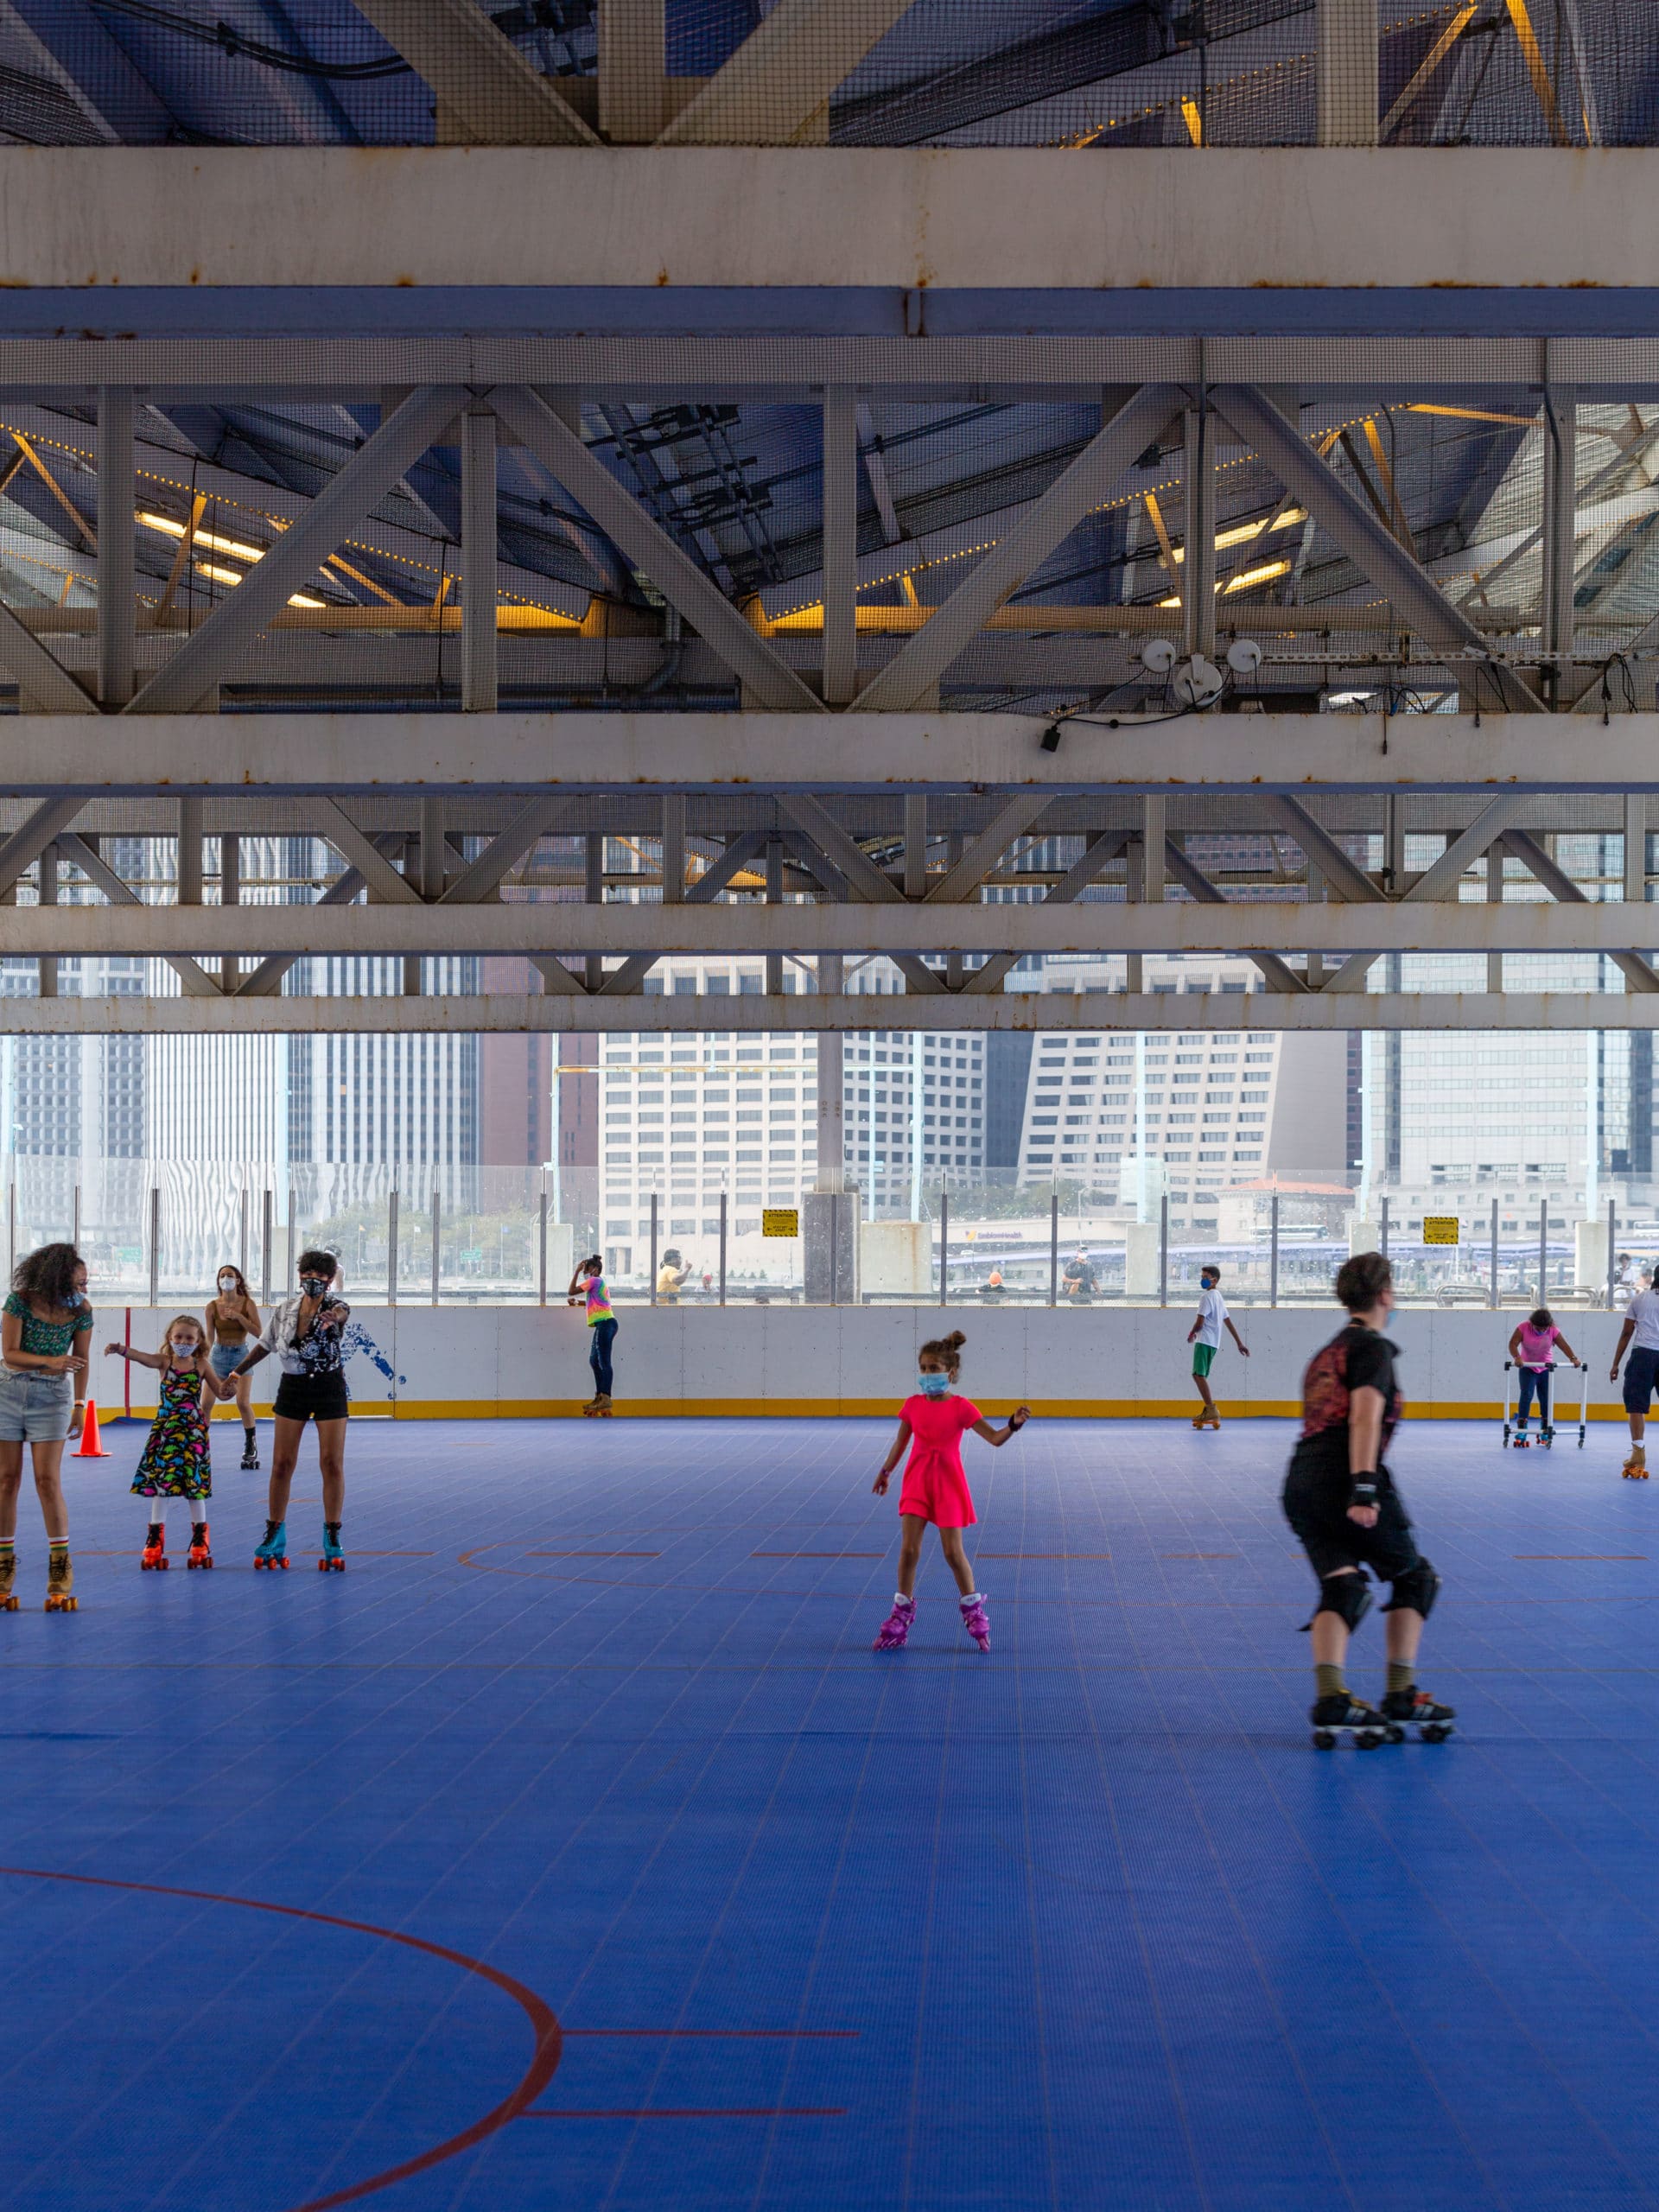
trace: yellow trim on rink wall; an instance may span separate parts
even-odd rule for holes
[[[874,1399],[729,1400],[618,1400],[613,1410],[617,1418],[866,1418],[897,1420],[899,1402],[894,1398]],[[404,1400],[387,1408],[397,1420],[556,1419],[581,1416],[583,1400],[447,1401]],[[1046,1419],[1192,1419],[1195,1398],[1165,1400],[1033,1401],[1033,1414]],[[1413,1402],[1406,1426],[1422,1421],[1484,1421],[1500,1426],[1501,1408],[1492,1402]],[[1292,1401],[1230,1403],[1218,1400],[1223,1422],[1255,1418],[1287,1419],[1300,1415],[1300,1405]],[[1592,1421],[1624,1421],[1623,1406],[1592,1404],[1588,1414]],[[1561,1411],[1556,1425],[1562,1434],[1577,1425],[1577,1408]],[[1004,1420],[1008,1408],[999,1403],[988,1410],[991,1418]]]

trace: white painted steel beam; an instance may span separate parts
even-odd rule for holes
[[[1195,1031],[1232,1036],[1249,1032],[1325,1033],[1356,1030],[1630,1031],[1659,1028],[1659,996],[1603,994],[1369,994],[1340,1000],[1317,993],[1142,995],[1084,993],[956,995],[942,997],[873,994],[671,997],[517,996],[251,997],[245,993],[210,1006],[200,999],[124,996],[0,1001],[0,1034],[581,1033],[741,1032],[794,1033],[866,1029],[1124,1033]]]
[[[0,150],[0,276],[34,288],[223,286],[969,287],[1074,289],[1288,287],[1459,288],[1659,287],[1658,149],[1583,149],[1565,162],[1550,148],[1141,149],[1091,160],[1044,149],[397,148],[8,148]],[[192,212],[188,251],[181,252],[177,210],[186,194]],[[1306,382],[1300,340],[1282,349]],[[125,380],[125,365],[111,359],[104,375]]]
[[[1464,954],[1626,954],[1659,948],[1659,907],[1573,900],[1352,905],[1218,899],[946,906],[850,902],[649,905],[529,899],[510,902],[265,905],[231,908],[162,906],[0,908],[0,957],[215,955],[575,955],[739,957],[793,952],[885,953],[901,961],[930,953],[1276,955],[1286,952]],[[1170,870],[1179,881],[1203,880],[1182,855],[1171,854]]]
[[[546,714],[508,711],[492,715],[276,713],[247,716],[175,714],[124,719],[118,744],[81,715],[26,715],[7,723],[0,761],[0,793],[117,795],[189,787],[229,793],[361,792],[421,787],[453,791],[665,790],[794,792],[1041,791],[1051,792],[1287,793],[1495,791],[1527,793],[1659,791],[1659,713],[1614,714],[1605,727],[1543,715],[1322,715],[1164,717],[1108,731],[1068,724],[1057,753],[1040,749],[1046,718],[993,713],[842,714],[830,726],[788,714]]]

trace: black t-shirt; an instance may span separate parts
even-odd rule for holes
[[[1351,1395],[1359,1388],[1370,1387],[1380,1391],[1384,1402],[1378,1459],[1386,1450],[1404,1408],[1394,1370],[1399,1348],[1379,1332],[1351,1322],[1315,1354],[1303,1378],[1304,1421],[1295,1458],[1304,1470],[1347,1479],[1350,1471],[1348,1430]]]

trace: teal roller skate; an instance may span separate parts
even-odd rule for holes
[[[346,1559],[340,1540],[340,1523],[330,1523],[324,1526],[322,1553],[318,1560],[319,1572],[344,1572]]]
[[[289,1566],[286,1552],[286,1522],[267,1520],[265,1538],[255,1550],[254,1567],[256,1570],[286,1570]]]

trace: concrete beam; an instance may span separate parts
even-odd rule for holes
[[[1151,1033],[1202,1030],[1227,1036],[1249,1032],[1326,1033],[1356,1030],[1635,1031],[1659,1029],[1659,996],[1603,994],[1377,994],[1334,1000],[1319,994],[1183,994],[1175,995],[1056,992],[931,996],[872,994],[623,998],[587,996],[238,997],[222,1001],[127,996],[0,1001],[0,1033],[129,1035],[361,1033],[808,1033],[864,1029]]]
[[[1351,906],[1251,900],[951,905],[852,902],[669,906],[540,899],[474,905],[407,903],[366,906],[266,905],[231,908],[184,906],[0,908],[0,957],[149,957],[208,954],[508,956],[575,954],[737,957],[788,953],[887,953],[901,959],[929,953],[1213,954],[1348,953],[1624,955],[1659,947],[1659,906],[1555,900]]]
[[[1057,753],[1040,749],[1046,718],[995,713],[859,713],[836,715],[830,744],[795,714],[264,714],[255,716],[168,714],[124,719],[115,746],[99,722],[77,715],[23,715],[5,724],[0,793],[138,794],[158,791],[366,793],[388,788],[486,791],[658,790],[828,792],[1033,789],[1052,793],[1503,791],[1531,793],[1659,791],[1659,713],[1616,714],[1605,728],[1545,715],[1293,715],[1126,721],[1112,731],[1068,724]]]
[[[1659,193],[1659,149],[1126,149],[1092,162],[1045,149],[307,148],[0,149],[0,277],[7,285],[47,287],[317,286],[880,287],[1096,289],[1352,286],[1358,272],[1368,288],[1650,288],[1659,284],[1659,230],[1647,216]],[[178,250],[177,209],[192,208],[188,252]]]

